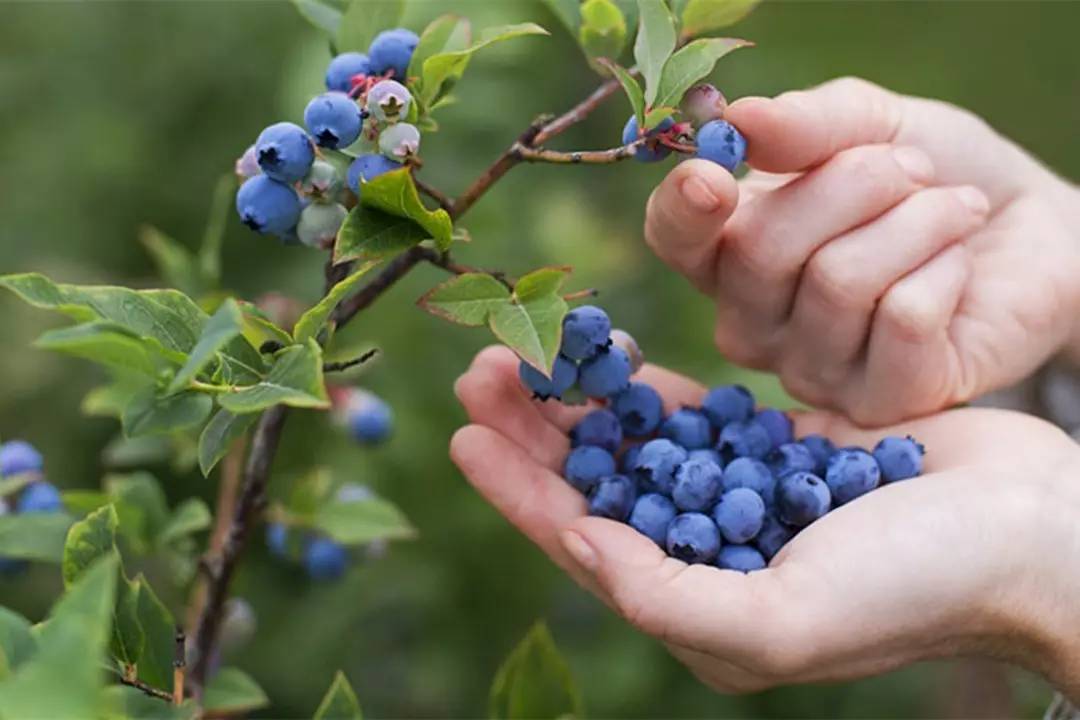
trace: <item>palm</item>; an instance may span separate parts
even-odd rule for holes
[[[802,533],[776,557],[768,570],[746,576],[673,560],[628,526],[585,516],[585,502],[558,474],[569,444],[565,432],[586,409],[531,401],[517,383],[515,357],[502,347],[484,351],[456,387],[473,424],[458,432],[451,445],[452,458],[481,493],[567,572],[642,630],[663,640],[674,654],[711,685],[727,689],[753,689],[781,680],[821,680],[876,672],[919,657],[955,651],[961,615],[972,615],[980,593],[1017,580],[995,545],[1009,542],[1007,521],[999,507],[1021,507],[1051,467],[1073,449],[1066,437],[1045,423],[1016,414],[981,410],[954,411],[875,433],[857,430],[835,416],[815,412],[797,417],[799,433],[821,432],[842,442],[868,443],[885,432],[911,432],[929,445],[928,475],[880,490],[834,512]],[[668,407],[698,403],[703,389],[684,377],[647,365],[640,378],[660,390]],[[576,562],[565,549],[574,536],[585,536],[604,559],[593,575]]]

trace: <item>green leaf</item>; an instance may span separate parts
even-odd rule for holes
[[[399,26],[404,10],[404,0],[352,0],[340,20],[336,35],[338,52],[357,51],[366,52],[372,40],[379,32]],[[395,78],[404,83],[405,79]]]
[[[606,58],[617,59],[624,49],[627,37],[627,26],[622,11],[612,0],[586,0],[580,8],[582,22],[578,35],[579,42],[589,58]]]
[[[514,297],[516,301],[525,303],[546,295],[558,294],[570,271],[570,267],[545,267],[533,271],[521,277],[516,284],[514,290]]]
[[[0,716],[6,720],[21,720],[25,718],[48,718],[52,720],[73,720],[100,716],[104,678],[103,668],[97,659],[103,656],[109,636],[115,594],[118,560],[115,554],[110,554],[86,570],[78,582],[71,586],[54,607],[49,620],[42,626],[37,636],[38,650],[31,660],[25,663],[6,681],[0,684]]]
[[[419,78],[422,74],[422,67],[425,60],[430,57],[440,53],[460,51],[468,47],[471,41],[471,24],[467,19],[454,15],[449,14],[438,17],[429,24],[421,34],[419,42],[411,57],[408,72],[408,76]]]
[[[209,528],[212,521],[212,515],[206,503],[201,498],[188,498],[180,503],[162,528],[157,538],[158,544],[162,546],[169,544],[177,540]]]
[[[399,217],[411,219],[428,233],[440,250],[445,250],[450,246],[452,239],[452,222],[448,213],[444,209],[428,210],[421,202],[409,168],[401,168],[378,176],[363,185],[361,196],[362,205]]]
[[[580,0],[542,0],[543,4],[547,6],[551,11],[573,36],[577,36],[578,31],[581,21]]]
[[[258,417],[256,413],[236,414],[221,408],[204,428],[199,438],[198,451],[199,466],[204,476],[208,477],[210,472],[223,457],[227,454],[234,441],[240,437],[248,430]]]
[[[513,350],[525,361],[545,373],[550,373],[561,343],[562,321],[568,309],[567,304],[558,292],[567,273],[566,268],[544,268],[520,279],[515,289],[514,302],[500,306],[492,312],[489,321],[492,330],[499,339]]]
[[[158,535],[168,520],[169,512],[166,497],[157,479],[151,473],[140,471],[125,475],[109,475],[104,479],[103,484],[114,506],[118,520],[118,530],[130,541],[137,552],[150,552]]]
[[[68,354],[95,362],[118,371],[143,375],[151,378],[155,377],[159,367],[167,367],[170,362],[182,361],[183,354],[158,352],[161,346],[143,339],[123,326],[109,322],[90,322],[44,332],[34,343],[36,347]]]
[[[663,70],[655,104],[658,107],[679,105],[685,92],[692,86],[710,75],[719,59],[734,50],[753,45],[748,41],[730,38],[708,38],[693,41],[675,53],[667,62]]]
[[[560,654],[545,624],[539,621],[507,658],[497,673],[491,689],[489,705],[489,717],[501,720],[535,720],[551,718],[584,718],[584,710],[580,692],[566,663]]]
[[[305,345],[293,345],[279,352],[266,379],[253,386],[241,388],[236,392],[219,395],[218,402],[225,409],[236,414],[257,412],[277,404],[283,404],[295,407],[326,408],[329,404],[323,377],[321,349],[315,341],[309,339]]]
[[[114,609],[110,652],[114,661],[122,667],[136,666],[145,648],[146,638],[138,619],[139,585],[124,578],[122,569],[118,581],[116,605]]]
[[[65,586],[69,587],[78,580],[84,571],[100,558],[115,551],[115,538],[119,520],[115,508],[111,505],[106,505],[70,527],[63,549],[62,574]]]
[[[490,313],[510,301],[510,291],[500,282],[490,275],[483,273],[466,273],[454,277],[432,289],[419,299],[418,304],[429,313],[453,322],[468,326],[481,326],[487,323]]]
[[[159,275],[167,284],[191,296],[198,296],[205,292],[205,287],[200,269],[195,255],[186,247],[154,227],[146,226],[141,229],[139,239],[154,262]]]
[[[63,506],[76,516],[84,516],[108,504],[111,500],[105,492],[93,490],[67,490],[62,493]]]
[[[196,720],[199,714],[198,706],[190,699],[177,706],[170,705],[158,698],[147,695],[137,688],[123,685],[110,685],[103,690],[103,703],[112,711],[113,715],[105,715],[110,720]]]
[[[334,285],[318,303],[304,313],[297,321],[293,331],[294,340],[298,343],[303,343],[310,339],[315,339],[326,324],[338,303],[355,290],[366,275],[378,263],[372,262],[367,262],[356,268],[348,277]]]
[[[203,279],[203,292],[219,286],[221,273],[221,252],[228,220],[231,216],[233,201],[237,185],[236,177],[231,173],[225,173],[218,179],[213,192],[206,226],[197,258],[200,272]]]
[[[203,328],[201,335],[183,367],[177,372],[167,389],[167,394],[174,394],[184,389],[215,357],[217,353],[242,332],[242,314],[236,302],[231,298],[225,300]]]
[[[66,535],[75,519],[64,513],[27,513],[0,515],[0,556],[16,559],[22,559],[49,562],[60,562],[63,555]]]
[[[659,106],[649,110],[646,114],[643,127],[646,132],[660,125],[666,119],[674,115],[677,111],[675,107]]]
[[[172,615],[152,589],[145,577],[139,575],[133,583],[138,588],[135,617],[144,639],[141,651],[136,662],[138,679],[160,689],[171,689],[175,651],[175,622]]]
[[[293,4],[301,15],[310,23],[316,27],[328,33],[332,36],[336,35],[343,15],[349,4],[349,0],[292,0]]]
[[[366,261],[386,259],[418,244],[429,237],[429,233],[411,219],[393,215],[360,205],[351,210],[339,232],[334,250],[334,262],[339,263],[354,260]]]
[[[290,334],[270,321],[257,306],[247,302],[239,302],[242,313],[243,331],[244,337],[253,348],[260,348],[264,343],[271,341],[279,343],[284,347],[292,343],[292,338]]]
[[[315,527],[344,545],[361,545],[379,539],[406,539],[415,537],[416,531],[397,507],[390,502],[377,498],[372,498],[367,500],[348,502],[331,501],[318,508],[312,522]]]
[[[36,642],[31,633],[31,625],[28,620],[8,608],[0,607],[0,671],[0,682],[21,665],[30,659],[36,651]]]
[[[643,92],[640,85],[630,73],[615,62],[602,58],[596,61],[609,70],[620,83],[630,103],[639,128],[644,128],[645,104]]]
[[[186,391],[167,397],[157,397],[154,387],[148,387],[134,397],[125,409],[121,420],[126,437],[171,433],[199,425],[209,416],[213,406],[213,400],[210,396],[200,392]]]
[[[344,673],[339,670],[336,674],[328,690],[321,701],[314,715],[312,720],[362,720],[362,712],[356,695]]]
[[[645,80],[645,100],[647,106],[652,106],[657,96],[662,69],[676,47],[676,36],[674,20],[665,0],[637,0],[640,14],[638,32],[634,48],[634,55],[637,65]]]
[[[545,29],[533,23],[520,24],[489,28],[482,31],[478,40],[468,47],[459,51],[438,53],[429,57],[424,61],[420,78],[419,93],[422,103],[428,107],[462,76],[473,54],[479,50],[499,42],[526,35],[549,35]]]
[[[736,23],[752,11],[760,0],[689,0],[682,12],[682,33],[684,37],[693,37],[727,27]]]
[[[124,409],[136,395],[147,387],[150,381],[143,376],[138,375],[118,374],[111,382],[93,389],[83,398],[80,409],[83,414],[90,416],[102,416],[120,419]]]
[[[221,668],[206,687],[204,698],[204,710],[216,714],[238,714],[265,707],[270,703],[265,693],[254,680],[240,669],[233,667]]]

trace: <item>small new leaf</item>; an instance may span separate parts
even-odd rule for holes
[[[186,388],[197,376],[229,342],[241,334],[243,327],[243,320],[241,311],[235,300],[230,298],[225,300],[203,328],[201,336],[189,355],[187,361],[174,377],[167,390],[167,394],[174,394]]]
[[[344,673],[339,670],[336,675],[314,714],[313,720],[362,720],[362,712],[356,695]]]
[[[221,715],[241,714],[269,705],[269,700],[262,688],[249,676],[238,668],[227,667],[220,670],[206,687],[203,704],[206,711]]]
[[[659,107],[668,106],[675,107],[679,105],[685,92],[692,86],[710,75],[719,59],[736,49],[753,46],[752,42],[731,38],[706,38],[693,41],[682,48],[669,59],[664,67],[655,104]]]
[[[245,433],[258,417],[257,413],[236,414],[221,408],[204,428],[199,438],[198,447],[198,458],[200,469],[204,476],[208,476],[211,471],[226,454],[234,441]]]
[[[421,77],[424,60],[436,54],[463,50],[468,47],[471,41],[471,23],[465,18],[449,14],[438,17],[429,24],[421,34],[419,42],[411,57],[408,72],[409,77]]]
[[[665,0],[638,0],[639,14],[639,28],[634,47],[635,60],[645,80],[645,104],[649,106],[653,105],[658,93],[661,74],[664,66],[676,46],[676,35],[674,19]]]
[[[444,209],[428,210],[421,201],[409,168],[402,168],[378,176],[363,185],[361,196],[361,205],[401,218],[408,218],[424,229],[428,237],[433,238],[440,251],[449,248],[452,240],[452,222],[448,213]],[[343,261],[340,253],[335,262]]]
[[[116,532],[119,521],[115,508],[110,504],[90,513],[87,517],[71,526],[63,548],[62,575],[65,585],[69,587],[76,582],[83,572],[97,560],[114,552]]]
[[[682,12],[682,33],[685,38],[694,37],[730,26],[738,22],[753,10],[760,0],[689,0]]]
[[[580,718],[585,715],[580,692],[565,661],[560,654],[545,624],[539,621],[506,659],[496,675],[491,690],[489,704],[489,717],[500,720],[521,720],[541,718]]]
[[[208,395],[198,392],[186,391],[167,397],[158,397],[153,386],[146,388],[134,397],[125,409],[121,419],[125,436],[131,438],[145,435],[166,434],[175,432],[199,425],[209,416],[213,406],[213,399]]]
[[[638,82],[628,71],[609,59],[599,57],[596,61],[611,72],[621,85],[630,103],[639,128],[644,128],[645,106],[645,101],[643,92]]]
[[[315,339],[326,324],[337,304],[358,287],[361,281],[365,276],[377,263],[367,262],[356,268],[348,277],[334,285],[326,295],[315,305],[304,313],[297,321],[293,331],[293,338],[298,343],[304,343],[309,339]]]
[[[309,408],[327,408],[329,404],[323,377],[321,349],[315,341],[309,339],[306,344],[290,346],[279,352],[267,377],[256,385],[240,388],[235,392],[224,393],[218,396],[218,402],[224,408],[235,414],[255,413],[277,404]]]
[[[418,305],[431,314],[459,324],[475,327],[486,324],[490,313],[500,306],[507,304],[510,298],[510,291],[500,282],[490,275],[482,273],[467,273],[454,277],[432,289],[419,299]]]
[[[618,58],[624,49],[627,36],[627,27],[624,15],[618,6],[611,0],[586,0],[580,8],[582,22],[578,35],[579,42],[589,58]]]

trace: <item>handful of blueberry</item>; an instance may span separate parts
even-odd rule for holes
[[[684,407],[665,416],[660,394],[647,384],[630,380],[642,362],[635,342],[623,333],[612,332],[609,317],[599,308],[585,305],[570,312],[564,321],[562,349],[550,379],[523,362],[520,368],[521,380],[537,399],[560,398],[576,384],[584,394],[606,404],[584,416],[570,432],[572,448],[564,463],[565,480],[587,497],[589,514],[627,523],[676,558],[689,563],[711,563],[721,568],[748,572],[763,568],[799,531],[830,511],[882,485],[920,475],[925,448],[911,437],[885,437],[870,451],[856,447],[836,447],[827,437],[811,435],[795,439],[792,420],[779,409],[757,409],[751,392],[738,384],[711,388],[699,407]]]
[[[0,516],[11,514],[42,513],[59,513],[63,508],[60,492],[56,487],[44,479],[43,457],[39,451],[27,442],[20,440],[12,440],[0,445],[0,480],[10,480],[21,476],[25,476],[26,484],[19,483],[19,488],[8,497],[0,497]],[[26,561],[0,556],[0,574],[13,574],[25,568]]]

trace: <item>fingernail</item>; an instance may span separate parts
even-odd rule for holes
[[[691,176],[682,183],[681,190],[683,197],[693,208],[702,213],[711,213],[719,207],[719,198],[706,181],[697,176]]]
[[[926,153],[914,147],[898,147],[893,150],[894,159],[911,179],[916,182],[923,183],[929,182],[934,176],[934,167],[932,161]]]
[[[955,189],[956,196],[969,210],[975,214],[982,215],[988,213],[990,208],[989,201],[985,194],[977,188],[972,186],[965,186]]]
[[[597,565],[597,556],[591,545],[589,545],[582,535],[574,531],[565,531],[562,535],[562,544],[566,550],[578,564],[591,572],[596,570]]]

